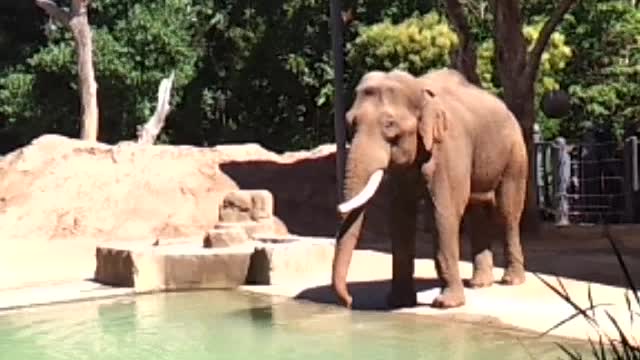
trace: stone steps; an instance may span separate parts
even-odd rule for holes
[[[206,232],[202,239],[170,239],[142,244],[138,243],[110,244],[101,245],[96,248],[96,266],[94,280],[106,285],[134,288],[134,292],[146,292],[210,288],[215,289],[235,288],[246,284],[259,285],[283,285],[291,282],[304,281],[305,277],[321,274],[330,274],[335,243],[334,239],[302,237],[284,234],[273,216],[273,197],[267,190],[231,191],[223,200],[219,213],[219,221],[214,228]]]

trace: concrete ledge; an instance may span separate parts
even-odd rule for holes
[[[263,285],[285,284],[304,280],[316,274],[326,274],[331,268],[335,241],[331,239],[273,235],[258,238],[235,245],[220,247],[204,247],[201,241],[176,243],[170,240],[158,245],[134,244],[112,244],[97,246],[96,251],[96,264],[94,279],[102,284],[120,287],[132,287],[137,292],[165,291],[208,288],[213,289],[226,289],[235,288],[247,283]]]
[[[291,237],[266,237],[257,239],[255,250],[251,258],[251,263],[247,277],[247,284],[264,285],[281,285],[301,281],[319,274],[325,274],[330,271],[333,258],[335,241],[331,239],[317,238],[304,238],[289,236]]]
[[[209,288],[210,289],[222,289],[235,288],[245,282],[251,256],[255,250],[253,244],[228,247],[224,248],[203,248],[192,243],[161,246],[141,245],[121,245],[97,246],[96,251],[96,268],[94,277],[97,282],[107,285],[125,287],[133,287],[136,292],[142,292]]]

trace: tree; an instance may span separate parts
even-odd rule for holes
[[[496,67],[502,90],[503,99],[509,108],[520,122],[528,148],[530,164],[529,184],[527,193],[524,218],[523,222],[527,230],[536,231],[539,224],[536,201],[533,162],[534,158],[533,129],[536,118],[535,93],[535,82],[538,77],[542,55],[554,31],[569,11],[579,0],[563,0],[555,8],[542,27],[536,40],[529,51],[523,29],[523,17],[520,0],[489,0],[489,8],[493,18],[493,35],[495,42],[495,49]],[[467,23],[459,0],[446,0],[447,8],[459,11],[448,11],[448,15],[454,24],[463,24]],[[468,42],[472,42],[469,28],[464,26],[455,26],[458,36]],[[471,50],[459,52],[459,57],[472,56]],[[472,61],[458,61],[457,64],[468,64]],[[463,73],[468,74],[474,70],[466,68]],[[467,45],[470,50],[474,48]]]
[[[460,53],[472,48],[474,53],[472,62],[467,63],[467,70],[462,70],[463,73],[468,73],[477,78],[474,82],[498,96],[503,93],[497,82],[497,75],[494,68],[495,58],[495,41],[490,36],[480,36],[481,41],[477,47],[467,39],[459,39],[453,28],[438,11],[433,10],[423,15],[415,15],[396,23],[387,20],[369,25],[359,26],[357,37],[348,44],[347,58],[350,77],[350,87],[355,86],[355,82],[367,71],[374,69],[390,70],[394,68],[400,68],[415,74],[420,74],[443,66],[461,66]],[[550,42],[541,57],[540,73],[535,83],[535,98],[542,98],[545,93],[560,89],[560,81],[564,80],[564,72],[574,53],[573,49],[567,45],[566,36],[557,31],[552,34]],[[533,46],[544,24],[537,19],[523,26],[523,33],[528,47]],[[537,109],[537,117],[545,135],[555,136],[558,129],[558,120],[546,118],[541,110]]]
[[[98,132],[98,116],[97,85],[95,79],[93,63],[93,53],[92,35],[87,14],[90,0],[72,0],[70,10],[61,9],[56,3],[51,0],[35,0],[37,5],[45,11],[49,16],[67,27],[71,30],[75,43],[78,73],[78,80],[80,88],[82,111],[82,117],[81,138],[85,140],[97,141]]]

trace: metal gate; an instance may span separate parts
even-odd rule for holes
[[[615,142],[591,143],[579,143],[567,144],[562,137],[550,142],[535,142],[535,164],[537,184],[538,205],[544,219],[551,220],[562,226],[571,223],[598,223],[604,221],[610,223],[630,223],[636,221],[636,196],[640,187],[638,183],[638,141],[635,136],[625,139],[623,146]]]

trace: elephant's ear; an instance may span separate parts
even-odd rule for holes
[[[418,126],[418,130],[422,138],[427,151],[432,151],[433,145],[442,141],[445,133],[448,128],[448,121],[445,110],[441,102],[431,90],[426,88],[422,90],[423,102]]]

